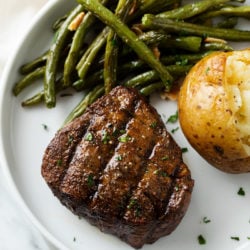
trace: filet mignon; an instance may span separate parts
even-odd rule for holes
[[[181,150],[167,131],[164,124],[156,110],[135,90],[119,86],[113,89],[109,94],[104,96],[91,105],[83,115],[59,130],[46,149],[42,164],[42,175],[55,195],[67,207],[76,215],[84,217],[92,224],[97,226],[102,231],[116,235],[135,248],[140,248],[146,243],[152,243],[162,236],[170,234],[178,225],[185,213],[190,201],[193,183],[188,167],[183,163]]]

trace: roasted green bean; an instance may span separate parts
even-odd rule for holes
[[[124,85],[128,87],[134,87],[134,88],[138,87],[143,86],[148,83],[154,81],[159,80],[159,77],[156,71],[155,70],[151,70],[149,71],[148,71],[138,75],[131,79],[127,81]],[[171,66],[166,66],[166,67],[172,75],[176,78],[180,77],[181,75],[185,75],[190,69],[193,66],[191,65],[169,65]]]
[[[208,37],[206,36],[219,38],[232,41],[250,41],[250,31],[233,29],[226,29],[210,27],[191,23],[186,22],[182,22],[164,18],[156,17],[154,15],[149,14],[145,15],[142,20],[142,24],[144,28],[157,29],[155,30],[161,29],[165,30],[165,31],[177,34],[196,35],[194,36]]]
[[[20,70],[20,73],[24,75],[30,73],[36,69],[37,68],[45,65],[46,63],[47,58],[48,54],[48,51],[45,52],[45,53],[31,61],[21,66],[19,72]]]
[[[164,89],[164,86],[162,82],[155,82],[157,83],[153,83],[146,86],[140,89],[140,93],[146,96],[148,96],[154,92],[159,90]]]
[[[65,21],[63,23],[58,31],[57,37],[56,38],[54,42],[51,46],[49,51],[47,60],[46,65],[44,83],[44,97],[46,105],[49,108],[55,107],[56,103],[55,84],[57,72],[58,64],[60,56],[60,54],[62,50],[65,45],[66,40],[70,32],[68,28],[69,25],[78,13],[79,14],[84,9],[82,5],[78,5],[69,15]]]
[[[43,77],[44,75],[45,70],[45,66],[36,69],[32,72],[28,74],[23,78],[15,84],[14,89],[13,87],[13,92],[16,97],[24,88],[25,88],[29,86],[33,83],[38,79]]]
[[[69,123],[70,122],[77,117],[78,117],[82,114],[83,114],[87,107],[91,104],[98,98],[102,95],[104,94],[104,87],[103,85],[99,85],[92,89],[86,96],[84,93],[84,96],[82,100],[80,102],[72,111],[65,120],[64,123],[65,124]]]
[[[109,29],[109,27],[105,27],[99,34],[95,39],[90,45],[86,51],[77,65],[76,68],[78,72],[79,77],[82,79],[84,79],[85,78],[88,71],[97,54],[104,45],[106,41],[108,35]]]
[[[167,70],[160,62],[160,61],[155,58],[152,52],[143,42],[139,40],[135,33],[130,30],[125,24],[110,11],[101,4],[100,4],[98,0],[94,0],[90,1],[86,0],[78,0],[79,3],[83,5],[86,9],[90,11],[106,24],[112,28],[123,41],[126,44],[132,48],[137,54],[141,58],[148,63],[151,67],[157,71],[161,78],[165,86],[168,91],[170,90],[173,79]]]
[[[230,1],[231,0],[205,0],[201,1],[194,3],[187,4],[178,8],[171,10],[158,14],[157,13],[157,17],[172,19],[179,19],[177,20],[186,19],[192,17],[208,10],[208,9]]]
[[[41,91],[30,98],[29,98],[26,100],[22,102],[22,106],[25,107],[33,106],[39,104],[44,101],[44,92],[43,90]]]
[[[119,38],[115,32],[114,30],[110,29],[107,39],[107,40],[104,59],[104,72],[103,70],[104,77],[104,81],[105,93],[109,93],[114,86],[116,85],[117,77],[117,72],[118,52],[119,52],[118,48]],[[134,0],[119,0],[115,11],[115,15],[120,18],[123,22],[126,22],[128,16],[129,16],[133,3],[134,5]]]

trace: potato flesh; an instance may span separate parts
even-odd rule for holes
[[[242,51],[236,51],[227,57],[225,68],[224,79],[224,84],[228,98],[231,110],[233,114],[232,116],[234,120],[232,121],[238,131],[239,131],[240,139],[247,154],[250,156],[250,50],[246,50]]]

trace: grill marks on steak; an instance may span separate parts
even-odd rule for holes
[[[110,220],[110,217],[121,215],[124,211],[124,204],[131,192],[137,185],[142,176],[145,171],[146,162],[149,155],[150,154],[155,143],[156,137],[152,128],[150,128],[150,122],[154,119],[152,114],[150,112],[144,113],[145,109],[147,110],[147,107],[144,102],[139,101],[136,106],[133,118],[132,116],[126,127],[126,133],[122,135],[117,139],[121,141],[117,146],[114,155],[106,166],[97,191],[91,204],[91,207],[95,213],[100,214],[105,217],[106,215]],[[147,143],[145,146],[145,138],[148,138]],[[143,134],[140,132],[143,131]]]
[[[93,114],[88,128],[80,142],[77,146],[65,176],[61,184],[60,188],[62,192],[76,198],[81,201],[87,199],[96,189],[96,183],[98,183],[102,171],[106,166],[113,152],[115,147],[118,143],[117,133],[120,133],[130,118],[129,112],[127,111],[133,112],[134,106],[134,99],[124,99],[120,102],[119,100],[122,96],[105,99],[105,102],[100,102],[102,106],[96,110],[98,113]],[[108,109],[108,111],[106,107],[112,107]]]
[[[171,233],[179,223],[185,213],[190,200],[193,184],[189,170],[182,160],[182,154],[180,149],[166,130],[164,124],[155,110],[134,90],[122,87],[117,87],[108,95],[101,98],[88,108],[84,115],[76,119],[58,132],[45,151],[42,167],[42,175],[54,193],[61,201],[65,205],[76,214],[85,217],[93,224],[97,226],[102,230],[116,235],[134,247],[139,248],[145,243],[152,243],[160,237]]]

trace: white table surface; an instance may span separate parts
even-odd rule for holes
[[[0,165],[0,250],[32,250],[36,249],[43,250],[53,250],[56,248],[47,242],[38,230],[34,226],[23,212],[18,203],[11,192]],[[27,27],[34,16],[48,0],[8,0],[6,1],[0,0],[0,24],[1,28],[0,39],[0,79],[3,72],[4,67],[12,50],[15,46],[18,37],[21,37],[26,27]]]

